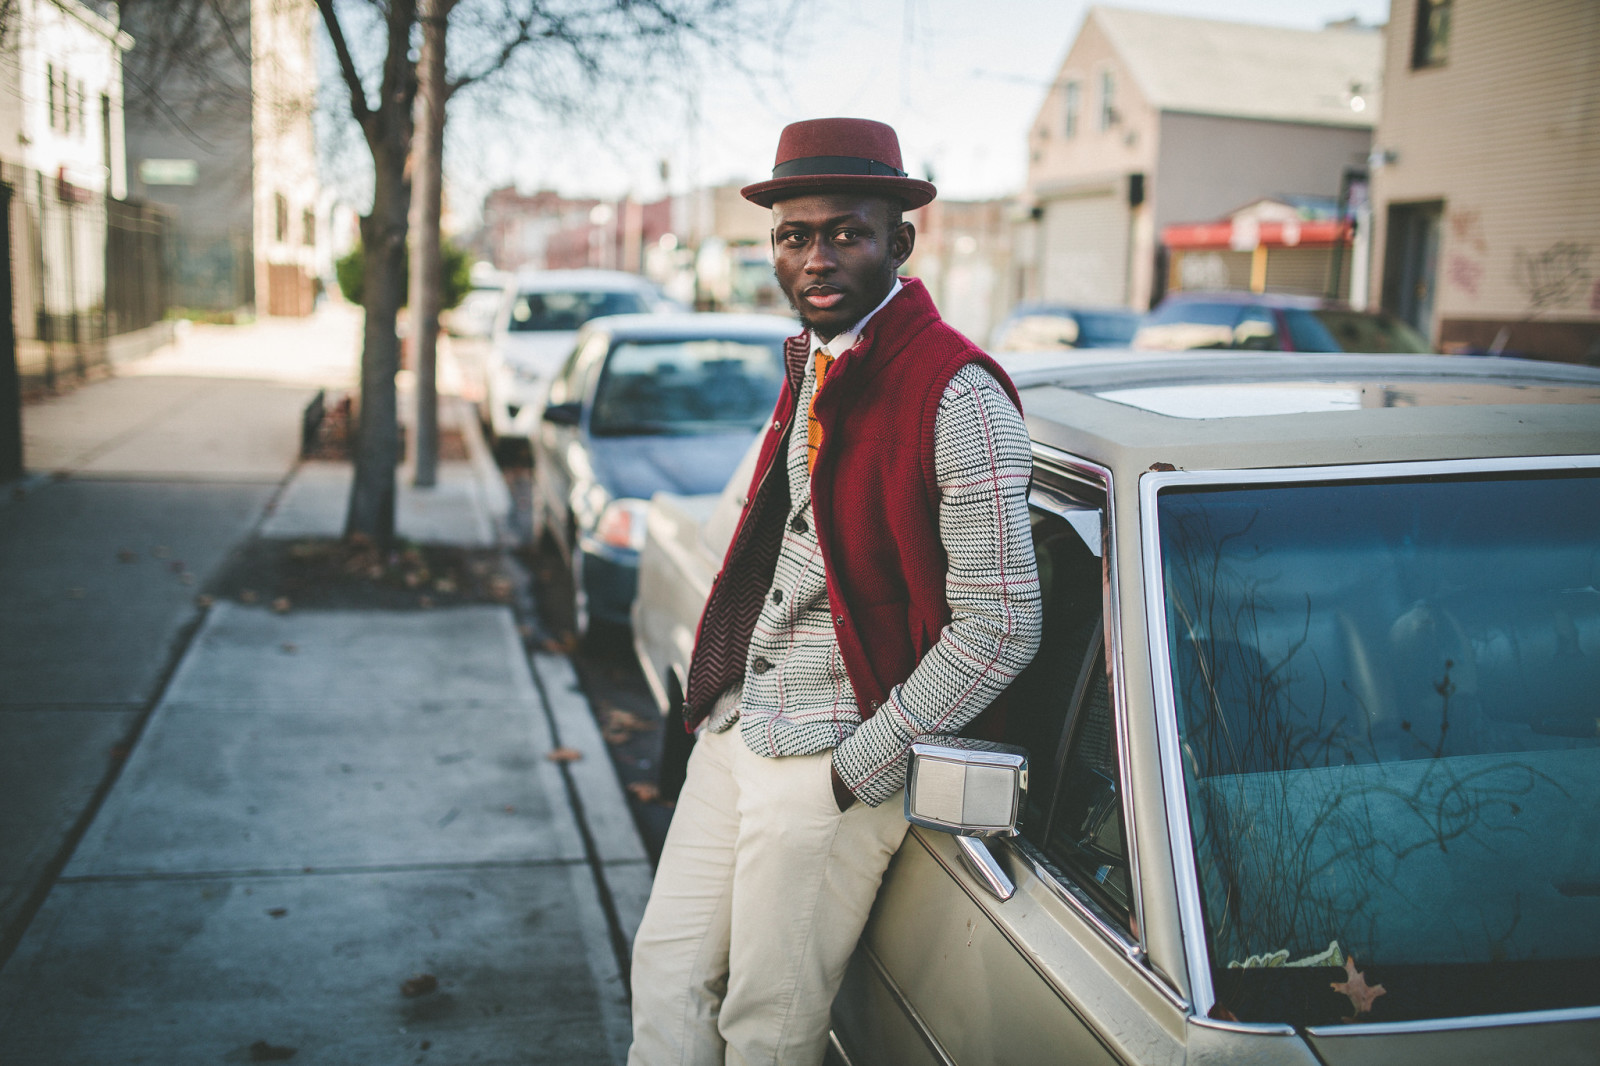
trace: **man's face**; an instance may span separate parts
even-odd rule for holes
[[[803,196],[775,202],[772,238],[777,281],[804,324],[826,341],[855,324],[882,301],[892,286],[896,272],[911,254],[915,231],[909,223],[900,222],[898,205],[886,199],[857,193],[836,193]]]

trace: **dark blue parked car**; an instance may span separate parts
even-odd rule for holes
[[[532,522],[535,538],[549,536],[572,567],[575,627],[581,639],[598,623],[626,626],[637,585],[638,552],[644,541],[647,501],[658,491],[693,494],[719,492],[774,406],[783,380],[782,342],[798,329],[792,320],[766,315],[704,314],[637,314],[595,318],[580,331],[573,350],[550,385],[547,402],[533,438]]]

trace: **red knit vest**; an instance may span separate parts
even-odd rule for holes
[[[815,398],[815,412],[824,432],[812,474],[812,511],[826,572],[831,611],[842,656],[863,719],[870,717],[934,644],[952,616],[945,595],[946,558],[939,536],[939,495],[934,464],[934,428],[943,391],[960,368],[976,362],[997,379],[1020,410],[1017,393],[1005,372],[966,338],[942,322],[920,279],[904,279],[902,291],[872,317],[855,346],[835,360]],[[772,581],[788,504],[786,450],[789,431],[806,417],[795,410],[810,344],[803,333],[786,344],[787,378],[766,434],[741,519],[703,612],[686,686],[684,719],[691,730],[708,714],[718,694],[742,678],[752,630]]]

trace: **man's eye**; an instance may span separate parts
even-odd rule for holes
[[[835,240],[848,241],[857,239],[860,235],[857,231],[851,230],[844,230],[836,232]]]

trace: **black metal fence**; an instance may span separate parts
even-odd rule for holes
[[[171,290],[167,248],[171,227],[170,216],[160,205],[110,199],[31,169],[0,163],[0,178],[11,190],[8,218],[9,256],[17,367],[25,389],[54,388],[63,375],[80,376],[124,354],[140,354],[166,338],[162,329]]]

